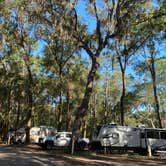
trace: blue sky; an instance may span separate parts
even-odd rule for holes
[[[76,8],[77,13],[80,18],[81,22],[86,25],[87,25],[87,27],[90,33],[91,32],[94,30],[95,24],[96,23],[93,17],[88,14],[87,15],[86,8],[86,1],[84,0],[79,0],[79,2]]]
[[[80,19],[83,24],[87,25],[87,27],[89,31],[89,32],[93,32],[94,29],[96,25],[95,25],[96,23],[94,17],[93,17],[88,14],[87,15],[86,8],[86,1],[84,0],[80,0],[77,2],[79,2],[76,8],[77,13]],[[45,46],[45,42],[41,40],[39,41],[38,42],[38,49],[33,52],[33,55],[38,55],[42,56],[44,55],[43,51]],[[85,51],[83,49],[80,53],[83,59],[84,58],[88,63],[89,61],[89,57]],[[133,72],[132,68],[128,67],[127,72],[128,74],[133,73]],[[154,0],[155,4],[157,4],[156,1],[157,0]],[[162,51],[161,53],[163,54],[164,52]]]
[[[32,54],[35,56],[43,56],[44,55],[43,50],[44,52],[45,45],[46,43],[44,41],[40,40],[36,43],[38,44],[38,48],[35,50],[34,50]]]
[[[79,0],[79,4],[77,5],[76,9],[78,16],[83,24],[87,25],[87,27],[90,33],[91,32],[93,31],[95,26],[95,22],[93,18],[88,15],[86,11],[86,4],[85,0]],[[37,55],[41,56],[45,55],[43,53],[44,48],[46,43],[44,41],[40,40],[38,42],[38,49],[33,51],[33,55]],[[86,54],[85,51],[84,52],[82,49],[81,54]]]

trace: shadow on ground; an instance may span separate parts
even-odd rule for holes
[[[49,152],[41,150],[41,149],[34,146],[1,146],[0,144],[0,166],[86,166],[117,166],[127,166],[125,165],[132,166],[158,166],[156,165],[165,166],[166,164],[166,160],[153,159],[149,159],[143,160],[126,158],[119,156],[114,156],[108,155],[110,156],[91,155],[81,156],[82,155],[70,156],[72,155],[62,153],[62,151],[55,151]]]

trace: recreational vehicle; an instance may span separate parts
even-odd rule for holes
[[[38,127],[32,127],[30,130],[30,139],[31,143],[33,143],[40,144],[44,137],[47,136],[52,136],[56,134],[57,132],[58,131],[54,128],[49,126],[40,126]]]
[[[99,126],[95,132],[91,143],[90,144],[91,149],[95,150],[99,150],[104,149],[104,147],[111,150],[117,149],[134,150],[135,152],[144,153],[148,151],[146,150],[150,147],[153,151],[157,149],[165,149],[166,147],[166,129],[151,128],[139,127],[119,126],[115,124],[107,124],[105,125]]]
[[[15,144],[21,144],[25,143],[26,137],[25,128],[20,128],[18,129],[8,133],[8,144],[14,143]]]
[[[52,136],[56,134],[57,132],[58,131],[54,128],[49,126],[41,126],[37,127],[32,127],[30,130],[30,142],[33,143],[40,144],[40,141],[46,136]],[[25,143],[26,137],[26,133],[25,128],[21,128],[16,130],[15,130],[11,132],[11,130],[8,134],[8,143],[21,144]]]

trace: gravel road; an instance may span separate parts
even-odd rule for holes
[[[166,164],[166,160],[162,160],[156,159],[136,161],[131,159],[127,159],[115,157],[94,157],[88,157],[88,158],[77,156],[71,157],[73,156],[68,155],[58,154],[59,153],[53,154],[49,154],[44,151],[30,147],[7,146],[1,146],[0,144],[0,166],[160,166],[165,166]]]

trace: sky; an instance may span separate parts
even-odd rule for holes
[[[86,4],[85,0],[80,0],[77,2],[79,2],[76,8],[77,13],[80,19],[83,24],[87,25],[87,27],[90,33],[91,32],[93,31],[95,26],[95,22],[93,18],[89,16],[86,12]],[[40,40],[38,42],[38,49],[33,51],[33,53],[31,54],[36,55],[42,56],[44,55],[43,52],[44,48],[46,43],[44,41]],[[85,51],[84,52],[82,49],[81,54],[86,54]]]
[[[46,43],[44,41],[40,40],[36,43],[38,44],[38,48],[33,51],[32,54],[34,56],[44,56],[44,51],[43,53],[45,46]]]
[[[86,12],[86,1],[84,0],[79,0],[78,3],[77,7],[76,8],[77,13],[80,19],[83,24],[87,25],[88,30],[91,34],[93,32],[96,25],[95,19]],[[38,55],[42,56],[44,55],[43,51],[45,46],[45,42],[41,40],[39,41],[38,42],[38,49],[33,52],[33,55]],[[89,56],[87,54],[84,50],[81,50],[80,55],[81,53],[82,58],[86,60],[84,61],[90,62],[89,60]],[[133,74],[133,69],[130,67],[127,68],[127,73],[129,74]],[[157,0],[154,0],[155,4],[157,4],[156,1]],[[162,54],[164,54],[163,50],[161,53]],[[102,67],[101,70],[103,70]]]
[[[93,17],[88,14],[87,15],[86,8],[86,1],[84,0],[79,0],[79,2],[76,8],[77,13],[80,18],[81,22],[86,25],[87,25],[87,27],[89,31],[89,32],[93,32],[93,31],[95,27],[96,22],[95,21]]]

